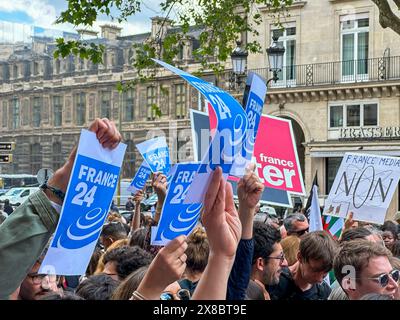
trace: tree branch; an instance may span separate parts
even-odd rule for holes
[[[400,11],[400,0],[393,0],[396,5]]]
[[[388,2],[388,0],[371,0],[372,2],[376,4],[379,10],[379,21],[382,27],[385,28],[389,27],[391,29],[400,35],[400,18],[396,15],[393,12]],[[393,0],[397,3],[395,4],[400,4],[400,0]]]

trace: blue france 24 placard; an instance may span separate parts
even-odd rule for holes
[[[137,192],[135,191],[141,190],[143,189],[149,176],[150,176],[151,170],[147,165],[142,164],[138,170],[128,189],[128,191]]]
[[[103,162],[78,154],[65,202],[64,212],[68,212],[68,214],[63,215],[63,219],[58,228],[51,247],[71,249],[78,249],[86,246],[97,240],[100,234],[114,194],[117,186],[120,168],[116,166],[107,164]]]
[[[260,97],[253,92],[250,92],[246,108],[246,113],[249,122],[245,140],[243,147],[242,155],[246,160],[251,160],[253,154],[255,142],[257,134],[262,112],[264,102]]]
[[[166,175],[167,175],[170,169],[170,162],[169,151],[168,147],[162,147],[143,153],[143,155],[142,155],[154,173],[155,172],[160,172]]]
[[[242,152],[245,135],[248,128],[248,119],[246,113],[236,99],[221,89],[203,80],[159,60],[153,59],[156,62],[175,73],[179,75],[202,93],[211,104],[217,116],[217,132],[209,147],[203,163],[199,168],[199,173],[205,173],[215,169],[217,166],[221,166],[223,173],[229,173],[232,167],[235,157],[241,154]],[[228,139],[223,135],[229,132]]]
[[[209,147],[206,157],[208,157],[205,164],[201,165],[199,172],[207,172],[207,167],[213,170],[219,165],[224,173],[229,173],[235,159],[238,154],[242,153],[243,143],[248,127],[248,121],[247,116],[241,106],[231,95],[216,87],[210,87],[210,84],[200,79],[193,76],[187,75],[183,77],[201,92],[202,92],[213,107],[217,116],[217,132]]]
[[[202,203],[190,204],[184,204],[183,201],[195,174],[199,168],[199,164],[181,164],[179,163],[174,166],[176,166],[176,170],[168,189],[168,193],[164,205],[156,236],[154,241],[160,241],[167,242],[183,234],[188,235],[192,230],[196,226],[202,206]]]

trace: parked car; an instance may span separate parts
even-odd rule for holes
[[[18,206],[24,202],[28,197],[39,189],[38,187],[22,187],[20,188],[13,188],[9,190],[4,194],[0,197],[0,203],[5,203],[3,202],[7,199],[9,200],[11,205],[14,206]]]
[[[157,194],[155,193],[153,193],[153,194],[149,196],[149,198],[142,200],[141,205],[141,211],[150,211],[152,206],[155,206],[158,200]]]

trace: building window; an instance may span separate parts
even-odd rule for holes
[[[129,49],[128,55],[128,59],[127,64],[132,64],[134,59],[134,53],[133,49]]]
[[[102,91],[101,94],[101,118],[106,118],[110,119],[111,115],[111,93],[107,91]]]
[[[39,64],[38,62],[34,62],[33,64],[34,74],[35,76],[39,74]]]
[[[147,95],[146,99],[147,103],[146,102],[147,108],[147,119],[150,120],[154,120],[156,115],[156,109],[155,111],[156,103],[156,88],[153,86],[149,86],[151,87],[147,87]]]
[[[129,121],[133,121],[134,117],[134,108],[135,94],[135,90],[133,89],[128,89],[128,90],[124,92],[124,121],[128,122]]]
[[[60,66],[61,64],[59,59],[58,58],[55,62],[55,72],[56,74],[60,74]]]
[[[52,146],[52,166],[54,171],[55,171],[60,168],[63,164],[62,146],[61,142],[54,142]]]
[[[284,66],[282,71],[278,73],[278,78],[284,81],[287,80],[295,80],[296,76],[296,71],[295,67],[296,59],[296,28],[293,22],[293,24],[284,29],[280,29],[272,30],[272,36],[279,36],[278,44],[283,46],[286,49],[284,54],[283,63]]]
[[[42,99],[39,97],[34,97],[33,108],[33,127],[40,127],[41,121],[41,117]]]
[[[136,161],[135,146],[134,142],[131,140],[126,141],[127,147],[123,163],[122,173],[122,177],[125,178],[133,178],[133,177],[135,173],[135,163]]]
[[[18,77],[18,67],[19,66],[15,65],[13,67],[13,75],[14,79],[17,79]]]
[[[326,158],[326,188],[325,193],[329,195],[329,193],[334,181],[339,168],[342,160],[342,157],[333,157],[329,158]]]
[[[79,94],[75,94],[76,118],[76,125],[81,126],[85,124],[86,118],[86,98],[85,93],[77,93]]]
[[[54,96],[53,99],[53,103],[54,121],[54,126],[57,127],[61,126],[62,124],[62,111],[63,105],[62,100],[62,96]]]
[[[374,126],[378,125],[378,103],[348,103],[350,104],[337,105],[337,104],[329,106],[329,128],[353,127]]]
[[[84,60],[83,59],[79,59],[79,70],[84,70],[85,69]]]
[[[347,113],[347,118],[346,125],[349,126],[360,126],[360,105],[347,105],[347,109],[346,107]]]
[[[2,106],[2,127],[7,127],[7,119],[8,121],[7,112],[7,102],[5,101],[3,101]]]
[[[17,98],[15,98],[11,100],[12,110],[12,128],[15,129],[19,127],[20,123],[20,106],[19,99]]]
[[[178,48],[178,52],[177,57],[179,60],[183,60],[184,56],[184,46],[183,44],[179,44]]]
[[[355,76],[368,75],[368,63],[369,21],[368,17],[361,16],[357,19],[350,20],[346,17],[343,17],[341,23],[341,44],[342,76],[346,81],[346,77],[352,80]]]
[[[30,146],[30,154],[31,172],[32,174],[36,174],[38,171],[38,170],[42,168],[42,149],[39,143],[35,143]]]
[[[333,128],[338,127],[342,127],[343,125],[343,106],[341,105],[336,106],[334,105],[335,106],[330,106],[330,127]]]
[[[179,84],[175,85],[175,99],[176,113],[176,117],[179,118],[184,118],[186,114],[186,89],[185,84]]]

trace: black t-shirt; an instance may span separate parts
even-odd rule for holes
[[[331,290],[328,284],[323,282],[319,284],[315,284],[308,290],[304,291],[297,287],[288,268],[284,268],[280,276],[279,284],[272,286],[268,286],[266,290],[270,293],[271,300],[327,300]]]

